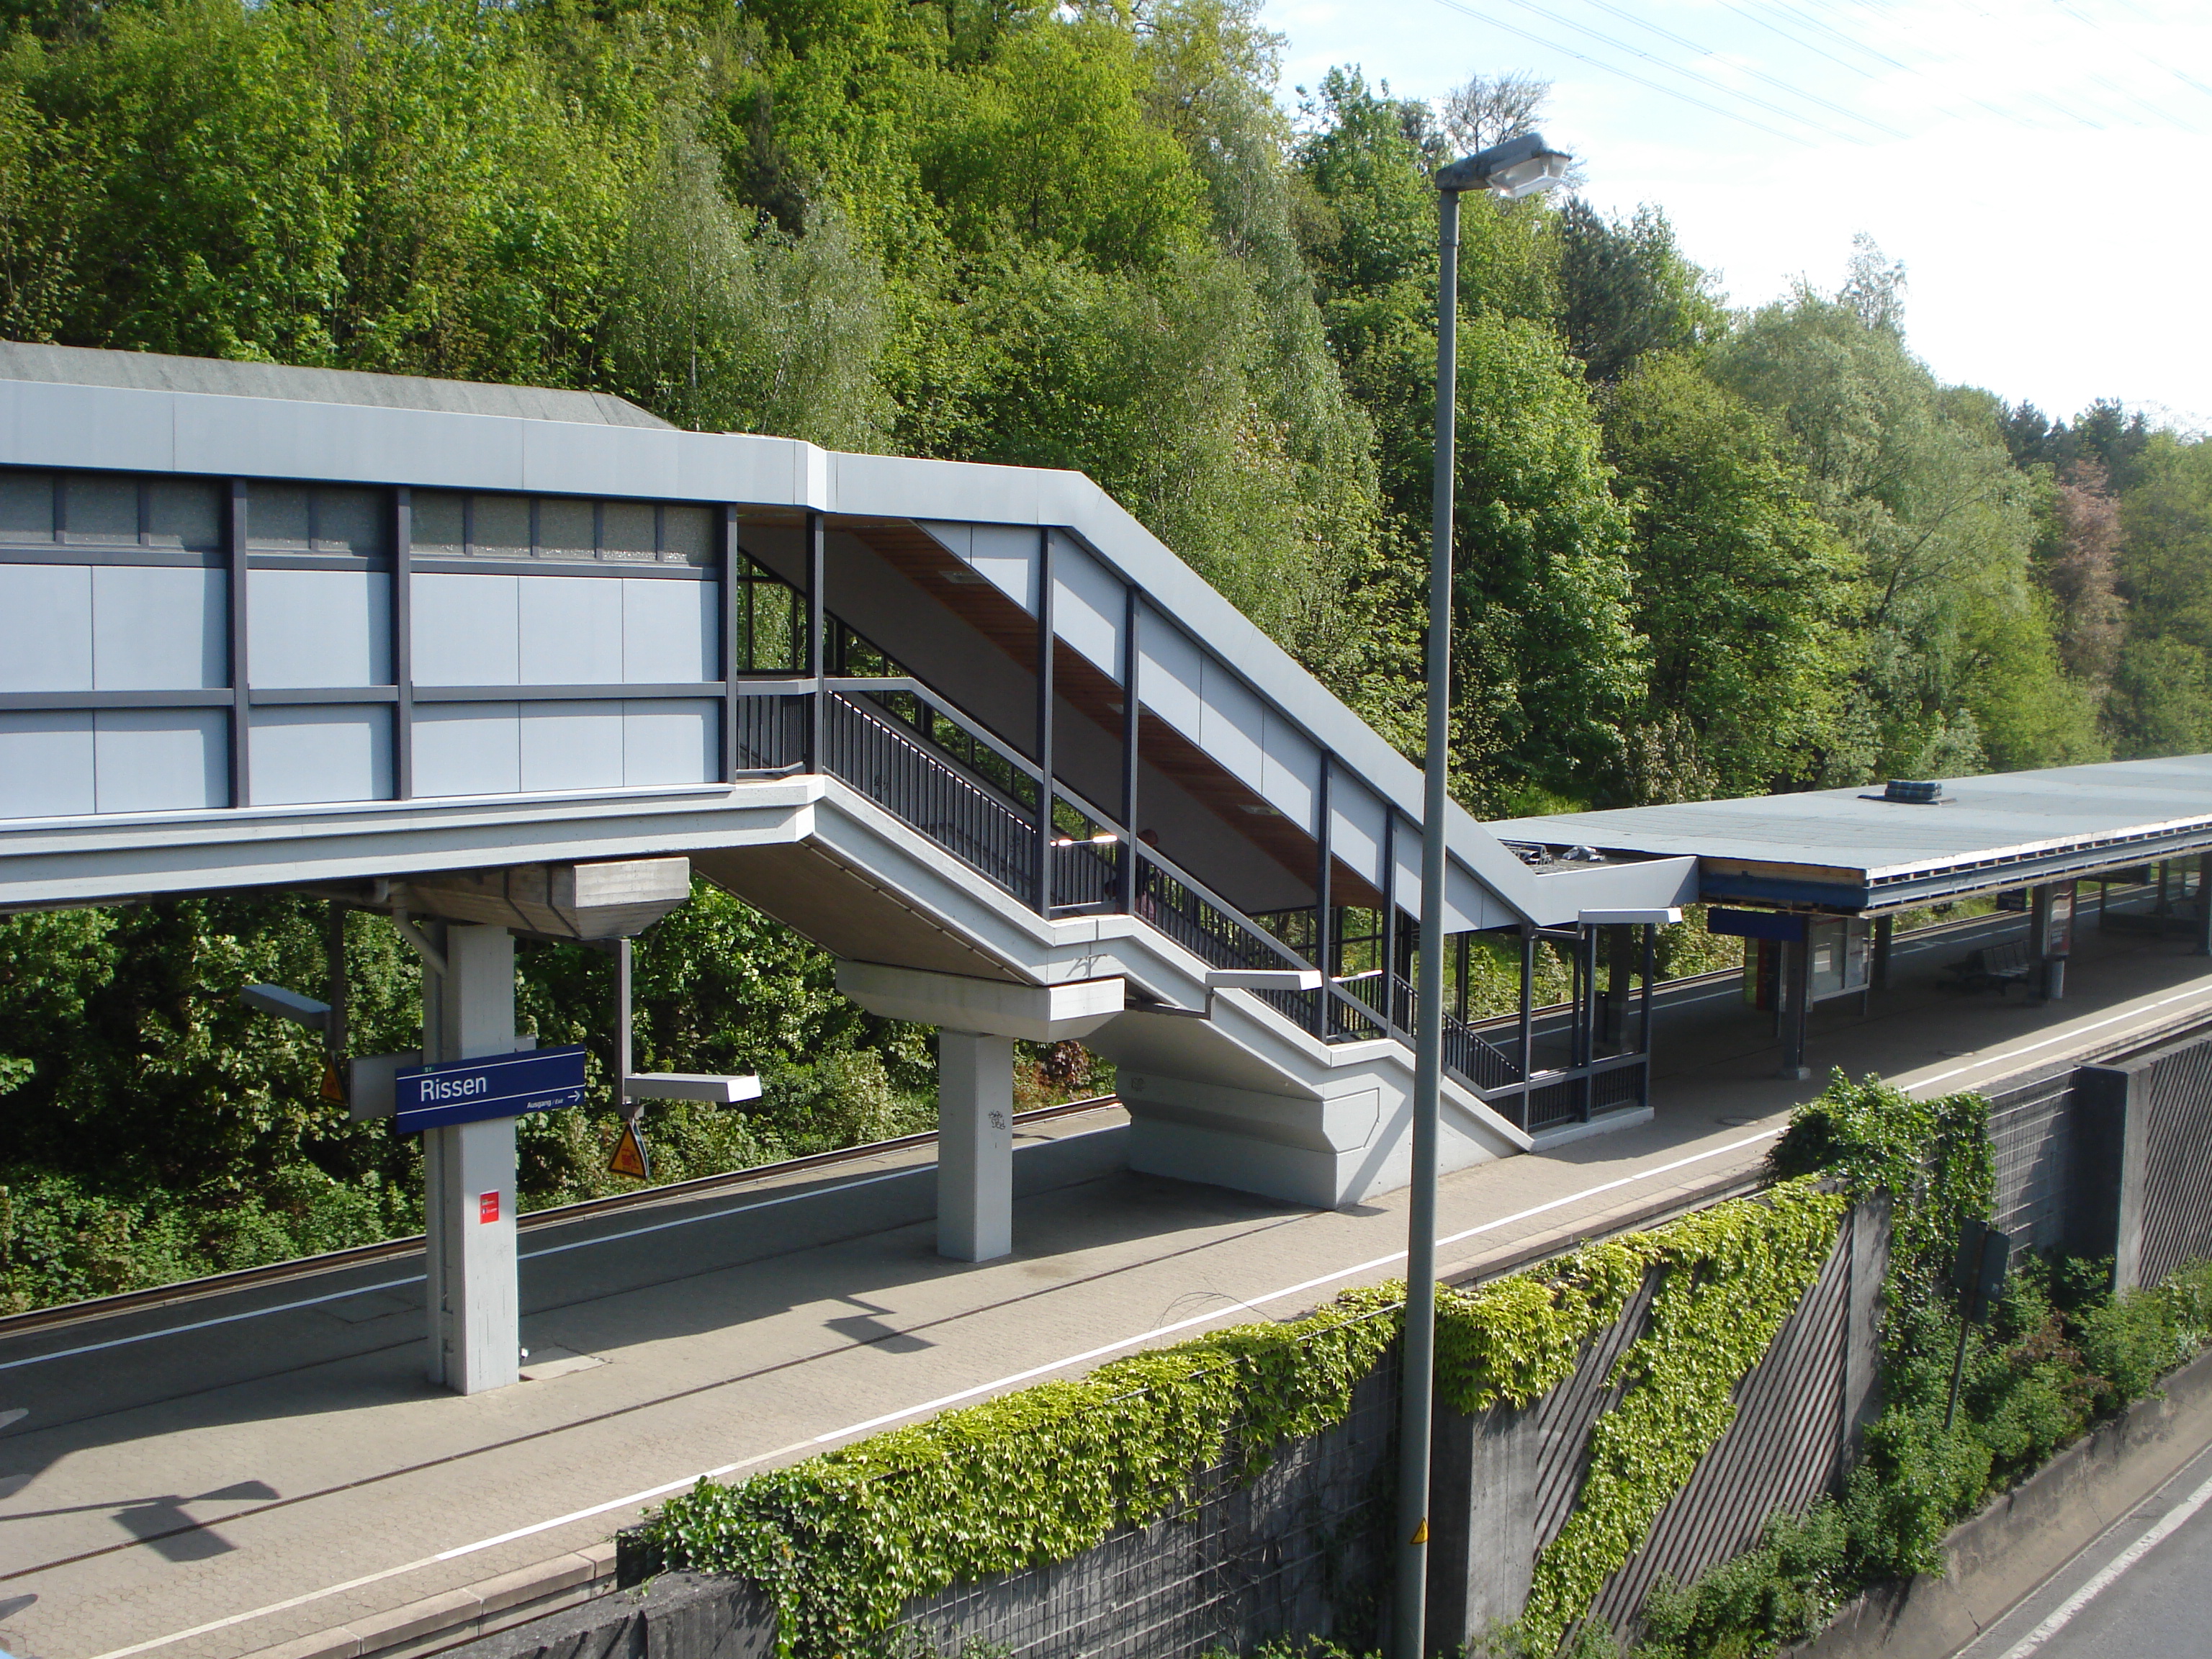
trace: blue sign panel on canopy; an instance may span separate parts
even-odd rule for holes
[[[396,1127],[401,1133],[418,1133],[430,1127],[578,1106],[584,1100],[586,1049],[580,1045],[399,1070],[395,1075]]]

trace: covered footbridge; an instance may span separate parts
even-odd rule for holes
[[[683,432],[604,396],[43,347],[0,344],[0,909],[104,903],[238,886],[288,886],[395,915],[426,953],[425,1054],[453,1062],[511,1048],[513,935],[609,940],[647,927],[702,874],[835,952],[848,995],[942,1031],[942,1247],[977,1260],[1010,1249],[1011,1042],[1077,1036],[1117,1062],[1137,1167],[1322,1205],[1346,1205],[1405,1181],[1421,838],[1419,773],[1086,478],[1070,473],[836,453],[783,439]],[[1448,1022],[1447,1168],[1527,1149],[1532,1124],[1638,1104],[1646,1089],[1641,1041],[1583,1029],[1559,1054],[1540,1053],[1525,1015],[1511,1030]],[[1456,809],[1449,824],[1449,930],[1570,937],[1662,916],[1696,892],[1696,860],[1668,854],[1533,865]],[[433,1279],[446,1273],[442,1376],[468,1389],[512,1378],[511,1307],[478,1329],[462,1263],[503,1237],[512,1297],[513,1120],[430,1130]]]

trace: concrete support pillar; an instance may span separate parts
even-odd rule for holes
[[[2066,1251],[2087,1260],[2109,1255],[2114,1261],[2114,1292],[2138,1287],[2142,1283],[2144,1170],[2147,1155],[2146,1064],[2140,1060],[2125,1066],[2082,1066],[2074,1072],[2070,1188],[2064,1224]]]
[[[1871,965],[1869,977],[1871,988],[1880,990],[1888,989],[1894,934],[1894,915],[1884,915],[1875,921]]]
[[[516,1382],[520,1359],[517,1280],[515,1132],[512,1117],[434,1127],[424,1133],[429,1378],[461,1394],[471,1394]],[[447,972],[425,974],[425,1060],[436,1064],[504,1054],[515,1049],[514,938],[503,927],[450,925],[444,929]]]
[[[938,1172],[939,1253],[951,1259],[972,1262],[997,1259],[1012,1253],[1012,1038],[942,1029],[939,1034],[939,1149]]]
[[[1012,1041],[1046,1043],[1087,1037],[1124,1011],[1125,982],[1112,976],[1040,986],[987,981],[880,964],[845,962],[836,969],[839,991],[877,1015],[939,1027],[939,1200],[940,1254],[953,1260],[981,1261],[1012,1253]]]
[[[1533,1581],[1537,1472],[1543,1437],[1537,1412],[1498,1407],[1474,1419],[1443,1407],[1437,1411],[1432,1444],[1431,1525],[1426,1625],[1430,1652],[1448,1654],[1474,1642],[1522,1613]]]

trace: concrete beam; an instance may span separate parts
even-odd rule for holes
[[[392,895],[411,912],[559,938],[596,940],[634,937],[690,898],[690,866],[685,857],[665,857],[601,862],[535,864],[413,877]]]
[[[1018,985],[859,962],[840,962],[836,980],[839,992],[876,1015],[957,1030],[1038,1042],[1052,1042],[1088,1036],[1124,1011],[1126,986],[1119,976],[1044,986]]]

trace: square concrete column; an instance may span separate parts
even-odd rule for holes
[[[431,1128],[424,1133],[429,1378],[468,1395],[517,1382],[520,1355],[516,1223],[515,1120],[501,1118]],[[433,1064],[507,1054],[514,1050],[514,954],[513,936],[502,927],[451,925],[445,929],[447,972],[425,974],[425,1059]]]
[[[982,1262],[1012,1253],[1012,1038],[942,1029],[939,1034],[939,1133],[938,1181],[939,1253],[953,1260]]]
[[[939,1027],[939,1249],[946,1258],[975,1262],[1011,1255],[1012,1137],[1012,1045],[1014,1039],[1046,1043],[1086,1037],[1123,1012],[1127,1000],[1123,980],[1111,977],[1041,985],[982,980],[874,963],[841,962],[836,973],[839,991],[875,1014]]]

